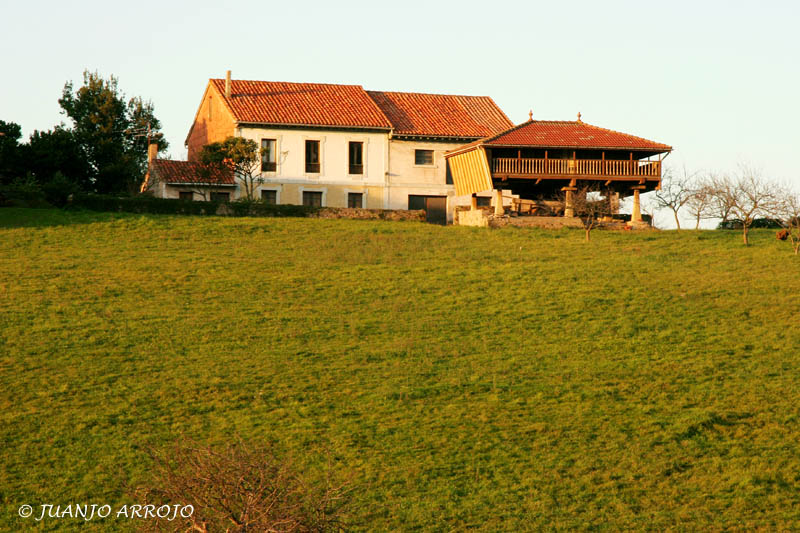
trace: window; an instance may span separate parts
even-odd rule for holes
[[[428,166],[433,166],[434,162],[433,150],[415,150],[415,165]]]
[[[363,208],[363,193],[348,193],[347,199],[349,208]]]
[[[230,193],[226,192],[210,192],[210,198],[212,202],[221,202],[228,203],[230,198]]]
[[[302,197],[304,206],[318,207],[322,207],[322,192],[307,191],[303,191]]]
[[[446,184],[450,185],[454,184],[450,165],[449,161],[446,161]]]
[[[272,172],[276,171],[276,139],[261,139],[261,168],[262,172]]]
[[[479,196],[476,199],[476,203],[477,207],[490,207],[491,205],[491,197]]]
[[[320,173],[320,142],[317,140],[305,140],[305,169],[306,173]]]
[[[349,142],[349,174],[363,174],[363,142]]]
[[[179,194],[179,199],[181,200],[188,201],[192,201],[194,196],[193,192],[189,191],[180,191]]]
[[[261,190],[261,199],[263,203],[273,205],[277,204],[277,190]]]

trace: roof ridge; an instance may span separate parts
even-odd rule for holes
[[[491,99],[491,96],[487,95],[469,95],[463,94],[441,93],[418,92],[412,91],[390,91],[369,89],[365,89],[368,93],[372,92],[376,93],[399,94],[424,95],[422,96],[448,96],[453,97],[476,98],[487,98]]]
[[[498,138],[506,134],[510,133],[527,125],[536,121],[529,119],[529,120],[514,126],[508,129],[496,134],[479,140],[478,142],[482,143],[489,142]]]
[[[264,83],[277,83],[293,85],[322,85],[327,86],[350,87],[357,87],[366,91],[361,84],[347,84],[323,82],[297,82],[269,80],[250,80],[235,78],[237,79],[231,79],[231,82]],[[218,81],[223,83],[227,80],[223,78],[210,78],[209,81]]]
[[[574,123],[579,123],[591,128],[616,134],[623,135],[636,138],[637,139],[655,144],[659,144],[666,147],[672,148],[672,147],[663,143],[635,135],[611,129],[598,126],[582,121],[577,121]]]

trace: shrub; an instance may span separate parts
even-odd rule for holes
[[[768,218],[758,218],[753,220],[753,222],[750,226],[750,229],[756,228],[777,229],[784,227],[780,220]],[[743,230],[743,221],[736,219],[731,219],[729,220],[720,222],[717,227],[717,229],[730,230]]]
[[[157,198],[147,195],[142,195],[130,197],[120,197],[104,195],[86,194],[74,194],[67,207],[86,209],[96,211],[128,212],[135,213],[168,214],[211,215],[216,214],[220,204],[216,202],[207,202],[197,201],[193,202],[174,199],[165,199]]]
[[[29,174],[24,177],[19,177],[15,179],[8,185],[0,187],[0,207],[48,208],[53,206],[46,199],[44,193],[36,180]]]
[[[298,474],[288,460],[278,457],[270,447],[247,444],[240,442],[218,449],[179,443],[160,453],[152,454],[154,468],[149,485],[135,491],[134,495],[138,500],[157,508],[165,505],[185,507],[190,504],[194,510],[191,516],[170,521],[153,516],[145,528],[155,531],[244,532],[248,531],[303,532],[331,532],[344,530],[342,518],[350,492],[347,483],[333,484],[327,475],[322,481],[312,482]]]
[[[56,171],[52,178],[40,187],[46,201],[53,206],[62,207],[67,204],[69,196],[78,192],[78,186],[59,171]]]
[[[210,215],[245,217],[303,217],[399,220],[411,220],[424,221],[424,211],[417,211],[315,207],[284,204],[278,205],[265,203],[258,201],[249,202],[245,200],[230,202],[187,201],[183,200],[156,198],[146,194],[130,197],[123,197],[89,194],[74,194],[67,204],[67,208],[103,211],[161,214]]]

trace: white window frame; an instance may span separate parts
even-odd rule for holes
[[[261,156],[260,152],[261,148],[261,142],[264,140],[274,140],[275,144],[275,171],[261,171],[261,177],[274,177],[279,175],[280,167],[280,137],[276,135],[277,136],[271,137],[263,135],[259,139],[258,143],[259,145],[259,167],[261,163]]]
[[[369,141],[369,137],[348,137],[346,140],[346,151],[347,149],[346,164],[347,176],[354,180],[365,180],[368,176],[368,163]],[[363,170],[362,174],[350,174],[349,169],[349,142],[358,142],[362,143],[362,164]]]
[[[281,191],[282,187],[280,185],[276,186],[263,186],[259,187],[259,201],[261,197],[261,191],[268,190],[276,192],[276,205],[281,205]]]
[[[303,192],[322,192],[321,207],[328,207],[327,187],[305,187],[301,186],[299,189],[299,205],[303,205]],[[314,140],[313,138],[309,140]]]
[[[302,135],[302,143],[303,153],[302,164],[303,176],[310,179],[317,179],[326,175],[325,172],[325,146],[326,136],[322,135],[318,136],[310,135]],[[319,141],[319,157],[320,173],[312,173],[306,172],[306,163],[305,142],[308,141]]]
[[[357,193],[362,195],[362,209],[367,209],[368,201],[368,191],[364,189],[355,189],[343,188],[344,198],[344,208],[348,207],[348,195],[351,193]]]
[[[413,156],[414,158],[414,162],[413,166],[417,168],[436,168],[436,150],[432,149],[424,148],[414,148],[414,152]],[[430,151],[432,154],[432,164],[416,164],[416,151]]]

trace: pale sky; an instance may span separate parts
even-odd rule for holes
[[[800,3],[788,1],[694,1],[452,2],[336,2],[290,1],[226,2],[113,1],[57,2],[0,0],[0,119],[21,124],[26,138],[35,129],[49,129],[63,120],[57,100],[67,79],[81,85],[83,69],[96,70],[105,77],[114,73],[126,95],[152,100],[175,159],[185,159],[184,141],[209,77],[223,77],[228,68],[237,79],[358,84],[368,89],[490,95],[515,123],[525,121],[531,108],[535,118],[574,120],[579,111],[586,122],[670,144],[676,149],[666,162],[696,170],[732,171],[740,161],[757,166],[768,176],[800,187],[796,153],[800,142]]]

